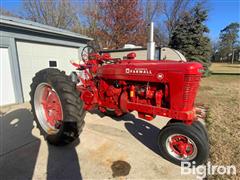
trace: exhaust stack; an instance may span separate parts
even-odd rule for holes
[[[150,60],[154,60],[155,50],[154,34],[154,24],[152,21],[150,24],[149,39],[148,43],[147,44],[147,59]]]

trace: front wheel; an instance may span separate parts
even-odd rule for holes
[[[158,142],[160,153],[164,158],[175,164],[180,165],[181,165],[181,162],[190,162],[192,166],[193,164],[198,165],[202,164],[207,160],[209,152],[209,146],[208,141],[204,134],[200,131],[195,126],[191,125],[187,125],[183,123],[178,123],[177,125],[173,123],[174,124],[169,124],[161,130],[159,135]]]
[[[30,91],[32,111],[36,122],[40,132],[49,143],[55,145],[64,145],[69,143],[73,141],[78,137],[82,130],[84,123],[85,112],[83,109],[83,103],[80,99],[78,91],[76,89],[76,85],[71,81],[70,77],[66,76],[65,73],[58,70],[49,68],[39,71],[35,76],[31,85],[31,93]]]

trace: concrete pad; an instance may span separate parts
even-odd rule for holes
[[[166,123],[169,119],[157,117],[153,122],[149,122],[136,118],[131,114],[126,115],[118,119],[114,119],[104,116],[97,112],[87,113],[85,120],[86,124],[79,140],[65,147],[55,147],[46,143],[40,134],[38,129],[32,128],[33,118],[28,110],[29,104],[21,105],[2,114],[0,121],[0,134],[1,151],[0,160],[0,175],[1,179],[110,179],[114,178],[121,179],[196,179],[196,177],[191,175],[186,176],[181,176],[179,167],[163,159],[158,153],[158,148],[156,144],[158,134],[160,130]]]

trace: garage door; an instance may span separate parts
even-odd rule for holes
[[[16,103],[16,99],[15,98],[13,82],[10,63],[9,53],[8,48],[2,48],[0,47],[0,85],[1,89],[0,96],[0,106],[10,104]]]
[[[19,60],[20,72],[21,76],[24,101],[29,101],[30,99],[29,93],[30,91],[30,86],[32,79],[36,72],[37,72],[42,69],[50,67],[50,65],[65,71],[66,71],[68,75],[71,71],[76,70],[72,66],[69,61],[71,60],[78,59],[79,55],[79,53],[78,48],[68,47],[53,45],[45,44],[41,44],[30,42],[17,41],[17,48]]]

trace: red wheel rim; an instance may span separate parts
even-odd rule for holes
[[[62,124],[63,120],[63,112],[61,102],[59,97],[57,93],[52,87],[52,86],[46,83],[42,83],[37,86],[37,87],[35,91],[34,98],[34,102],[35,112],[39,123],[44,130],[49,134],[54,134],[58,132]]]
[[[169,136],[166,143],[167,149],[169,153],[169,154],[176,158],[181,160],[185,159],[187,160],[191,160],[196,157],[197,153],[197,148],[195,144],[192,139],[184,135],[180,134],[176,134]]]
[[[43,93],[42,99],[42,103],[45,113],[47,121],[51,126],[56,127],[60,124],[62,124],[58,122],[61,121],[62,121],[63,117],[62,109],[60,100],[56,92],[50,87],[46,86]]]

